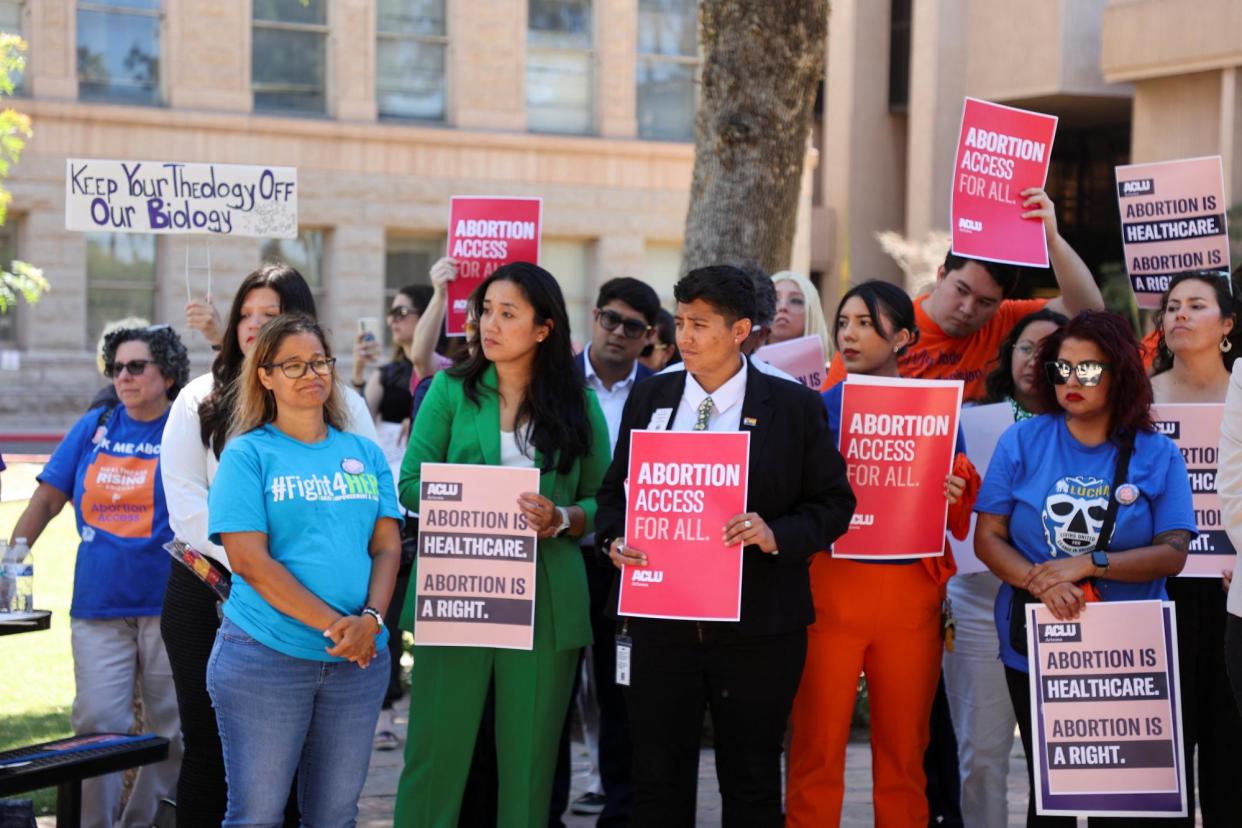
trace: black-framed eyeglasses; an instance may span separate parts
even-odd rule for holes
[[[598,319],[602,327],[609,332],[614,332],[620,325],[626,338],[638,339],[653,328],[644,322],[633,318],[627,318],[611,310],[598,310]]]
[[[1095,360],[1086,360],[1075,364],[1060,359],[1045,363],[1046,374],[1050,382],[1055,385],[1062,385],[1067,384],[1071,375],[1076,376],[1079,384],[1084,387],[1093,387],[1098,385],[1102,380],[1105,371],[1111,370],[1111,365]]]
[[[337,360],[333,358],[326,358],[307,361],[295,358],[279,363],[269,363],[261,366],[270,372],[274,369],[279,368],[282,374],[289,379],[301,379],[310,371],[321,377],[326,377],[331,375]]]
[[[136,377],[142,375],[148,366],[153,364],[154,360],[139,359],[123,362],[113,362],[106,365],[104,374],[108,378],[114,378],[120,375],[122,371],[127,371],[131,377]]]
[[[407,306],[399,306],[389,309],[386,315],[388,319],[394,321],[403,319],[411,315],[419,313],[415,308]]]

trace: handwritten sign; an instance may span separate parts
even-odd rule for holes
[[[1057,621],[1043,604],[1027,604],[1028,650],[1037,813],[1042,815],[1164,817],[1186,815],[1187,805],[1182,769],[1183,754],[1174,606],[1170,601],[1091,602],[1076,622]]]
[[[1230,258],[1221,156],[1213,156],[1164,162],[1118,166],[1116,172],[1125,262],[1140,308],[1156,308],[1173,275],[1183,270],[1215,270],[1228,277]]]
[[[171,234],[184,233],[276,238],[296,238],[298,230],[296,168],[288,167],[144,161],[70,159],[66,163],[65,200],[65,225],[67,230]]]
[[[786,372],[808,387],[818,390],[824,382],[826,361],[822,337],[815,335],[809,335],[778,343],[767,345],[757,350],[753,356]]]
[[[457,261],[457,278],[448,285],[449,305],[446,316],[446,335],[451,336],[464,336],[468,301],[472,292],[501,265],[522,261],[538,265],[541,234],[542,199],[538,198],[455,196],[451,200],[448,239],[448,255]]]
[[[521,492],[539,490],[539,469],[474,465],[423,463],[420,471],[420,529],[418,541],[414,634],[418,645],[449,646],[476,646],[531,650],[533,642],[537,538],[516,503]]]
[[[1047,267],[1049,263],[1043,222],[1022,218],[1023,189],[1045,185],[1057,122],[1056,117],[1000,105],[967,96],[964,104],[957,150],[951,202],[952,251],[959,256],[1014,264]]]

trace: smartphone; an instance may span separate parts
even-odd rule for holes
[[[358,321],[359,332],[368,340],[377,342],[382,341],[382,330],[379,317],[361,317]]]

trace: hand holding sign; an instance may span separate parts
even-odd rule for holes
[[[622,569],[626,566],[637,566],[642,567],[647,565],[646,555],[642,552],[626,545],[624,538],[619,538],[614,540],[610,546],[609,555],[610,559],[618,569]]]
[[[221,344],[223,337],[223,326],[219,313],[211,302],[210,297],[205,295],[200,299],[190,298],[185,307],[186,323],[189,328],[199,331],[212,346]]]
[[[1046,241],[1051,245],[1059,234],[1054,205],[1042,187],[1032,187],[1021,191],[1020,195],[1025,199],[1022,204],[1025,211],[1021,214],[1023,219],[1039,219],[1043,222]]]
[[[725,546],[734,546],[740,544],[744,546],[757,545],[764,553],[772,554],[777,551],[776,541],[773,533],[762,517],[757,514],[748,512],[732,516],[724,527],[723,541]]]

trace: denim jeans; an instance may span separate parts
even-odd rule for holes
[[[298,776],[298,799],[304,825],[320,828],[347,828],[355,825],[358,800],[366,778],[374,730],[389,677],[389,654],[382,648],[365,670],[350,662],[323,662],[286,656],[254,640],[226,617],[221,626],[208,664],[207,685],[218,718],[228,790],[228,803],[224,826],[279,826],[283,822],[286,800],[295,772]]]

